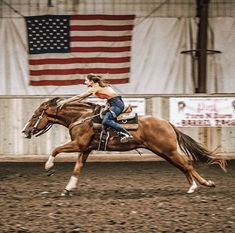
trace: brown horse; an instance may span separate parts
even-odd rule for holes
[[[187,135],[175,128],[172,124],[165,120],[150,116],[142,116],[138,118],[139,125],[138,129],[132,132],[134,140],[130,142],[122,144],[114,131],[111,130],[107,148],[108,151],[126,151],[139,148],[145,148],[160,156],[179,169],[185,174],[190,186],[187,193],[193,193],[197,187],[197,183],[210,187],[215,187],[214,182],[202,178],[192,166],[192,162],[197,160],[209,163],[217,163],[225,171],[226,164],[224,159],[216,156]],[[71,141],[54,149],[52,153],[45,164],[45,168],[49,173],[52,169],[56,155],[62,152],[77,152],[79,153],[73,173],[65,189],[63,190],[62,195],[68,195],[77,185],[78,178],[85,163],[89,155],[92,150],[97,150],[100,136],[100,129],[95,128],[91,119],[94,116],[97,105],[87,102],[75,102],[64,105],[62,108],[58,107],[58,103],[61,99],[57,97],[51,100],[43,102],[35,111],[32,117],[25,126],[22,131],[28,139],[33,135],[38,136],[44,133],[54,124],[59,124],[68,128],[70,133]]]

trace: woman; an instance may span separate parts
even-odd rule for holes
[[[90,74],[85,78],[85,83],[88,87],[87,91],[81,94],[60,102],[60,104],[61,108],[64,104],[75,101],[80,101],[88,97],[88,96],[95,95],[99,98],[103,99],[107,99],[107,102],[110,107],[103,117],[103,122],[102,122],[105,127],[106,128],[110,127],[120,133],[121,139],[122,144],[127,142],[133,138],[128,131],[119,124],[116,121],[117,117],[121,114],[124,109],[124,103],[120,95],[119,95],[113,90],[111,86],[108,85],[103,82],[101,76]]]

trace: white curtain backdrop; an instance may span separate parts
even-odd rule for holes
[[[149,18],[145,19],[137,18],[135,22],[132,45],[131,76],[130,84],[115,85],[114,88],[121,93],[126,94],[170,94],[177,93],[181,94],[194,93],[195,86],[192,73],[192,57],[188,54],[181,54],[180,51],[195,49],[196,45],[197,23],[195,18]],[[78,94],[85,90],[84,85],[68,86],[44,86],[40,87],[36,86],[29,86],[27,56],[27,41],[24,18],[1,18],[0,23],[0,95],[49,95]],[[229,17],[225,18],[210,18],[209,49],[214,49],[219,50],[223,53],[214,55],[208,55],[208,74],[207,93],[235,93],[235,19]]]

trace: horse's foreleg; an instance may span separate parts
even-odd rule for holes
[[[58,155],[59,153],[66,152],[78,152],[79,150],[79,149],[78,145],[76,141],[72,141],[70,142],[65,144],[54,149],[52,153],[52,155],[50,155],[45,165],[45,170],[47,171],[51,171],[51,170],[54,165],[54,160],[57,154]]]
[[[61,196],[69,196],[72,190],[74,190],[77,186],[78,179],[80,175],[81,171],[84,166],[89,154],[90,154],[90,151],[85,151],[87,152],[81,153],[79,155],[77,161],[74,168],[73,174],[70,179],[66,187],[61,194]]]

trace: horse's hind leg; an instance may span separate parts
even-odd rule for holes
[[[204,178],[200,176],[196,170],[193,170],[192,173],[193,177],[202,185],[209,187],[215,187],[215,183],[213,181],[204,179]]]
[[[188,193],[193,193],[197,188],[198,187],[197,184],[193,178],[193,171],[195,171],[192,165],[192,162],[186,156],[182,155],[177,151],[172,151],[173,152],[169,153],[168,154],[163,156],[166,160],[179,169],[184,173],[189,183],[190,187],[187,192]]]
[[[184,156],[186,155],[181,154],[177,151],[176,151],[169,153],[166,159],[177,167],[184,172],[188,180],[190,185],[191,185],[187,193],[192,193],[196,190],[197,186],[195,180],[202,185],[209,187],[215,187],[215,183],[209,180],[208,181],[199,175],[197,171],[193,168],[192,164],[188,157]]]
[[[76,188],[77,186],[78,179],[83,167],[84,167],[86,161],[91,151],[89,150],[82,153],[80,153],[77,159],[72,176],[71,176],[69,181],[65,188],[61,194],[61,196],[69,196],[72,190]]]

